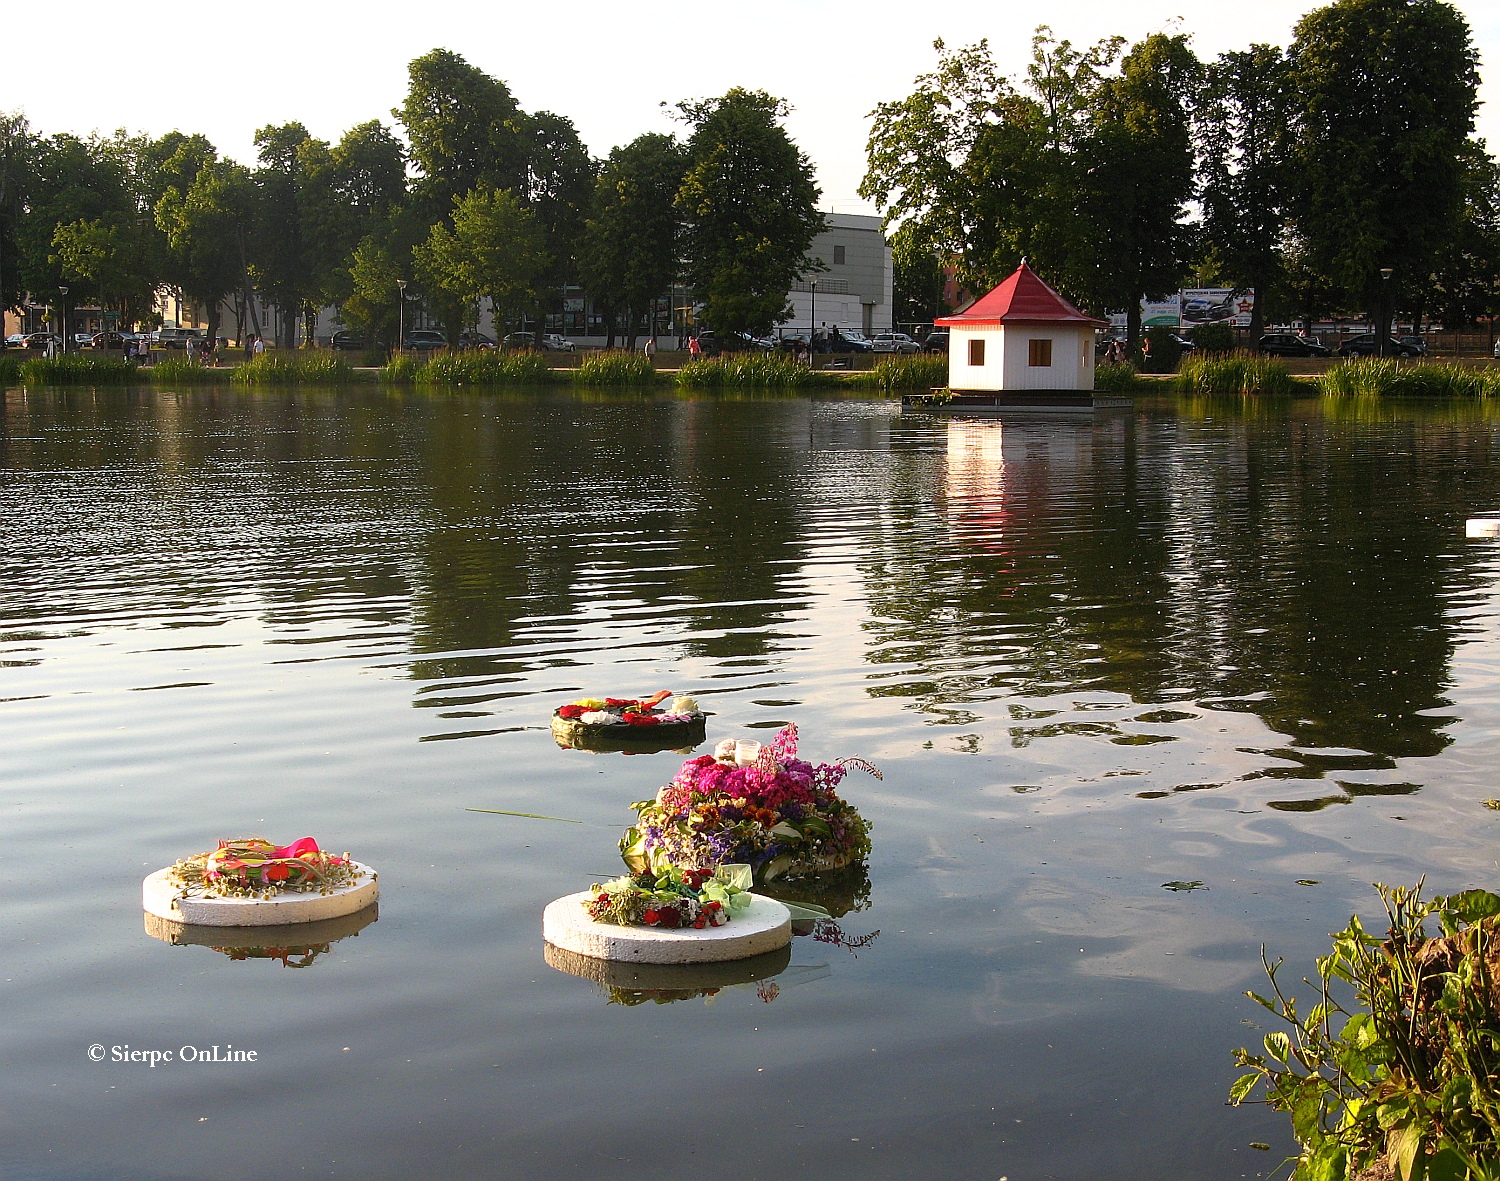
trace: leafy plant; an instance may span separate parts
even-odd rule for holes
[[[1325,372],[1319,382],[1320,391],[1326,395],[1341,396],[1485,397],[1500,396],[1500,368],[1476,368],[1448,363],[1403,364],[1388,358],[1352,358],[1338,363]]]
[[[207,367],[197,360],[182,356],[173,355],[162,358],[144,372],[154,384],[189,384],[209,382],[226,378],[229,371]]]
[[[1200,353],[1214,353],[1221,354],[1234,352],[1236,348],[1236,341],[1233,328],[1225,323],[1217,322],[1197,325],[1191,329],[1188,334]]]
[[[444,352],[416,370],[412,379],[423,384],[478,385],[512,385],[545,383],[553,378],[544,354],[536,351],[488,351]]]
[[[757,352],[725,355],[688,361],[678,370],[677,383],[681,387],[703,389],[746,387],[775,388],[804,388],[838,384],[841,378],[833,372],[812,370],[780,352]]]
[[[851,378],[851,384],[859,386],[872,386],[887,392],[910,390],[927,392],[948,385],[948,360],[946,356],[924,354],[883,357],[872,369]]]
[[[1188,393],[1276,395],[1294,393],[1299,387],[1284,363],[1249,353],[1238,353],[1225,356],[1191,356],[1182,362],[1175,384],[1179,391]]]
[[[1266,1104],[1290,1114],[1293,1132],[1302,1148],[1290,1181],[1326,1181],[1393,1174],[1401,1181],[1494,1181],[1500,1171],[1500,896],[1479,889],[1423,902],[1420,881],[1414,888],[1377,886],[1390,924],[1383,941],[1367,932],[1356,915],[1333,939],[1332,954],[1317,960],[1316,1000],[1304,1013],[1276,978],[1283,962],[1263,959],[1273,998],[1246,993],[1287,1025],[1263,1038],[1263,1055],[1237,1049],[1236,1064],[1249,1068],[1230,1088],[1230,1102],[1238,1106],[1262,1086]],[[1424,924],[1436,916],[1443,934],[1430,938]],[[1336,994],[1352,991],[1347,1006]]]
[[[587,354],[581,360],[575,374],[577,382],[584,385],[651,385],[657,380],[657,373],[650,359],[641,353],[625,350],[606,350]]]
[[[426,365],[426,361],[420,354],[408,352],[394,354],[381,370],[380,379],[387,382],[398,383],[410,383],[416,381],[419,373]]]

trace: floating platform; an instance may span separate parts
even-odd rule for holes
[[[648,726],[635,726],[627,724],[589,725],[575,719],[560,718],[554,714],[551,721],[551,732],[559,747],[601,753],[656,753],[672,750],[686,752],[706,741],[706,717],[701,715],[689,721],[676,723],[659,723]]]
[[[738,960],[682,965],[619,962],[582,955],[548,943],[544,947],[544,959],[551,967],[589,980],[606,988],[634,991],[691,991],[722,988],[769,979],[786,970],[790,963],[791,948],[789,943],[778,949]]]
[[[1097,391],[1067,390],[1007,390],[1003,391],[950,391],[935,391],[931,394],[909,394],[902,397],[902,406],[938,413],[996,413],[1015,410],[1039,410],[1072,411],[1106,408],[1131,408],[1135,402],[1131,396]]]
[[[143,907],[147,914],[186,925],[222,928],[264,927],[308,923],[338,918],[361,911],[375,903],[378,897],[378,883],[375,872],[368,866],[353,861],[352,866],[364,874],[360,881],[325,894],[315,892],[281,892],[268,899],[227,897],[206,898],[201,896],[178,899],[179,888],[168,880],[170,868],[158,870],[145,878],[143,884]]]
[[[789,946],[792,935],[791,912],[782,903],[760,895],[751,895],[751,906],[736,912],[730,921],[719,927],[691,928],[668,928],[657,926],[625,926],[593,920],[582,905],[594,896],[594,891],[584,891],[552,901],[543,913],[543,938],[552,947],[593,959],[630,964],[665,965],[705,964],[746,959]]]

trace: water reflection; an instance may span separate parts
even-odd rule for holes
[[[207,947],[226,956],[232,961],[265,960],[275,961],[288,968],[309,968],[320,956],[328,954],[335,943],[358,935],[378,919],[379,904],[375,903],[353,914],[306,923],[271,926],[229,928],[181,923],[143,911],[144,929],[151,938],[176,946]]]

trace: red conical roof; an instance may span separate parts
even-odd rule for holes
[[[936,319],[935,325],[963,327],[984,324],[1029,323],[1033,324],[1052,323],[1105,326],[1105,322],[1097,320],[1080,311],[1046,283],[1023,261],[1016,271],[998,286],[962,311]]]

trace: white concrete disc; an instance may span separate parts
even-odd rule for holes
[[[328,894],[292,892],[282,893],[268,900],[248,898],[176,898],[179,889],[167,880],[169,869],[159,870],[145,878],[143,884],[143,907],[146,912],[159,917],[197,926],[228,927],[254,927],[314,922],[356,913],[378,899],[378,884],[373,870],[359,863],[353,863],[366,874],[358,882]]]
[[[720,962],[747,958],[786,946],[791,940],[791,917],[788,908],[772,899],[753,894],[751,904],[721,927],[675,929],[594,922],[581,904],[593,894],[588,890],[557,899],[544,908],[543,933],[546,942],[564,950],[598,959],[648,964],[687,964]]]
[[[373,904],[355,913],[334,918],[290,925],[232,928],[197,926],[162,917],[148,912],[143,914],[144,928],[148,935],[174,945],[222,947],[232,938],[235,947],[268,948],[333,942],[356,935],[378,919],[379,904]]]

